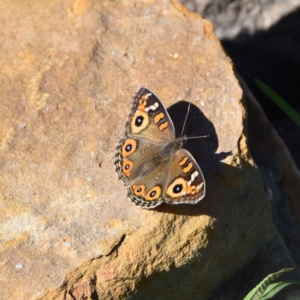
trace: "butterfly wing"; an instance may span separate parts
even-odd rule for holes
[[[163,191],[165,182],[166,183],[168,176],[168,167],[167,163],[163,163],[156,166],[156,168],[150,173],[144,177],[139,179],[132,184],[127,188],[127,195],[134,203],[143,207],[144,208],[154,208],[160,204],[164,201],[163,196]]]
[[[147,139],[156,144],[161,143],[175,139],[175,131],[173,123],[163,104],[161,102],[156,95],[146,88],[140,87],[136,93],[133,99],[131,110],[126,124],[126,130],[125,135],[137,138]]]
[[[171,156],[170,160],[157,166],[153,171],[146,176],[138,180],[127,189],[128,195],[134,203],[145,208],[153,208],[164,202],[171,204],[184,204],[182,203],[194,204],[201,200],[205,195],[205,181],[199,166],[191,154],[186,149],[179,149]]]
[[[171,204],[184,204],[182,203],[195,204],[205,197],[206,187],[204,177],[200,168],[198,164],[195,160],[191,153],[184,149],[179,149],[172,157],[170,163],[169,175],[166,183],[163,195],[164,202]]]
[[[166,110],[160,100],[149,90],[143,87],[138,90],[133,99],[131,110],[127,121],[125,135],[120,141],[116,149],[115,156],[115,165],[119,178],[127,185],[150,173],[155,166],[156,162],[152,159],[152,165],[149,161],[159,153],[164,146],[170,141],[175,139],[175,131],[174,126]]]

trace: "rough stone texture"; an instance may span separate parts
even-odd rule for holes
[[[254,83],[252,78],[258,78],[267,83],[288,101],[291,106],[300,111],[298,96],[298,75],[300,70],[299,59],[299,38],[300,2],[296,0],[280,1],[274,0],[249,1],[245,0],[229,1],[184,1],[188,6],[213,22],[217,36],[223,39],[222,44],[231,57],[237,70],[243,77],[260,104],[247,92],[248,88],[242,87],[246,94],[245,100],[249,114],[248,125],[248,136],[251,153],[262,175],[271,206],[274,223],[294,261],[299,267],[300,263],[299,254],[300,240],[300,214],[299,189],[300,177],[299,170],[300,162],[299,141],[300,128],[289,119],[269,98],[264,96]],[[293,299],[300,299],[299,287],[293,286],[296,290],[297,296],[289,296]],[[269,123],[260,106],[262,106],[274,129]],[[255,276],[253,270],[250,277],[263,278],[259,274]],[[251,263],[257,268],[259,264]],[[263,261],[268,261],[265,255]],[[245,272],[241,276],[245,279]],[[282,294],[278,299],[283,299]]]
[[[281,1],[277,0],[245,0],[223,1],[192,0],[183,2],[201,15],[213,22],[216,33],[227,53],[231,58],[235,66],[260,104],[271,123],[289,150],[298,169],[300,168],[300,139],[294,138],[300,135],[300,128],[258,88],[253,79],[257,78],[265,82],[274,89],[295,109],[300,113],[300,103],[298,97],[298,75],[300,71],[299,55],[300,49],[299,39],[300,35],[300,0],[294,0]]]
[[[296,9],[300,7],[299,0],[232,0],[228,1],[220,0],[181,0],[181,2],[187,6],[191,10],[196,12],[212,21],[215,27],[216,35],[221,39],[234,39],[237,35],[245,33],[252,34],[258,31],[267,29],[284,17]]]
[[[245,97],[245,100],[249,118],[248,124],[249,144],[250,150],[258,166],[265,184],[265,189],[271,204],[272,209],[273,221],[294,263],[297,271],[300,266],[300,205],[299,199],[300,191],[300,173],[295,164],[289,152],[283,142],[269,122],[260,106],[249,90]],[[295,285],[278,295],[278,299],[300,299],[300,285]],[[300,276],[298,272],[292,275],[299,281]],[[241,80],[244,91],[247,89],[243,81]]]
[[[239,80],[244,92],[244,99],[247,110],[248,121],[247,128],[249,147],[252,154],[263,178],[266,192],[272,208],[273,221],[284,243],[284,248],[277,238],[267,244],[258,251],[252,261],[232,280],[223,285],[214,295],[211,299],[240,299],[242,294],[246,295],[249,290],[260,282],[268,274],[289,266],[293,266],[295,270],[280,277],[281,280],[295,280],[299,281],[300,276],[299,272],[300,258],[299,254],[300,240],[299,214],[300,204],[299,202],[300,174],[284,144],[266,117],[262,109],[248,88],[243,79],[239,77]],[[283,289],[277,296],[271,299],[278,300],[295,300],[300,298],[300,284]]]
[[[296,222],[300,223],[300,204],[299,200],[300,190],[300,173],[292,159],[283,142],[268,121],[263,111],[249,90],[246,99],[247,109],[249,116],[249,124],[248,128],[250,149],[261,172],[264,181],[267,194],[269,199],[272,203],[273,214],[275,218],[275,223],[286,214],[290,217],[290,222]],[[300,266],[300,255],[299,251],[292,251],[297,256],[296,260]],[[299,227],[298,232],[295,236],[299,248],[300,234]],[[293,216],[291,215],[292,210]]]
[[[120,299],[128,298],[165,299],[173,295],[173,299],[193,299],[197,294],[199,299],[206,299],[250,262],[260,248],[272,243],[279,245],[276,231],[272,223],[270,208],[263,190],[263,183],[248,150],[244,127],[246,116],[242,100],[242,92],[234,75],[231,62],[224,53],[210,23],[173,1],[117,2],[86,1],[52,1],[2,2],[0,17],[1,28],[0,59],[1,104],[0,121],[1,150],[0,165],[0,221],[1,233],[0,264],[1,296],[5,299]],[[179,133],[185,116],[186,102],[177,102],[183,99],[194,103],[187,125],[187,135],[209,134],[209,138],[190,141],[187,146],[201,166],[207,183],[207,197],[196,206],[161,206],[155,210],[144,210],[127,200],[124,185],[117,180],[113,164],[114,149],[123,133],[133,94],[140,85],[147,86],[158,95],[169,110]],[[289,261],[284,251],[284,260]]]

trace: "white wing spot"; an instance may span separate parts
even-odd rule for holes
[[[193,182],[194,180],[198,175],[199,174],[198,171],[194,171],[196,172],[192,173],[190,181],[188,181],[188,186],[190,186]]]
[[[155,111],[159,106],[159,105],[157,102],[155,103],[154,104],[150,106],[145,108],[145,112],[149,112],[147,111],[151,110]]]

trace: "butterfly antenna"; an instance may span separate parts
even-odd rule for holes
[[[181,136],[183,136],[183,134],[185,127],[186,122],[189,114],[191,104],[189,101],[189,103],[186,116],[184,122],[182,129]],[[186,138],[186,139],[190,139],[203,138],[209,137],[209,135],[205,135],[203,136],[187,137]]]
[[[191,139],[202,138],[206,138],[210,136],[208,135],[203,135],[205,136],[200,136],[190,137],[186,137],[186,139]]]
[[[191,103],[189,102],[188,108],[184,123],[182,129],[181,136],[183,136],[183,131],[184,133],[185,126],[187,119],[190,109],[190,107]]]

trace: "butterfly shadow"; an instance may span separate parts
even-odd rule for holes
[[[203,113],[198,107],[185,101],[180,101],[167,109],[168,113],[173,121],[176,133],[176,137],[181,136],[182,128],[184,127],[183,135],[190,137],[201,137],[203,138],[188,139],[183,148],[189,151],[194,157],[201,169],[206,183],[206,194],[204,198],[194,205],[190,204],[171,205],[164,203],[154,209],[155,211],[163,213],[170,213],[174,214],[195,216],[200,215],[209,215],[215,218],[217,213],[215,208],[226,191],[226,185],[222,184],[221,183],[226,176],[232,174],[234,168],[222,162],[221,161],[232,154],[231,151],[227,152],[215,153],[218,148],[218,138],[213,124]],[[189,104],[190,104],[190,110],[185,125],[184,124]]]

